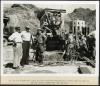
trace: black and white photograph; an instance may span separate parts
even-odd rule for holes
[[[97,11],[95,3],[89,4],[90,3],[81,4],[77,3],[71,4],[72,3],[67,4],[63,2],[57,3],[37,3],[18,3],[12,2],[14,3],[4,3],[2,6],[3,10],[1,15],[2,17],[2,24],[3,24],[1,29],[2,33],[2,60],[2,65],[3,63],[2,69],[2,73],[6,75],[7,74],[26,74],[24,75],[31,74],[79,74],[77,75],[84,74],[96,74],[96,69],[98,68],[96,64],[98,59],[97,50],[99,47],[96,45],[98,40],[97,36],[99,31],[96,23],[97,16],[96,11]]]

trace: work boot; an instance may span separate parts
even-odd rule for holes
[[[13,67],[13,69],[18,69],[20,67]]]

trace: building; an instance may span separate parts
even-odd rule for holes
[[[85,21],[81,20],[80,20],[76,19],[78,20],[73,20],[72,23],[72,33],[77,35],[78,31],[79,32],[84,35],[88,35],[89,33],[89,28],[86,28],[86,26]]]

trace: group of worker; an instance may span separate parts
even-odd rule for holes
[[[66,42],[65,46],[66,45],[65,49],[66,51],[64,58],[65,59],[72,61],[75,60],[73,61],[80,59],[82,60],[83,58],[81,57],[85,57],[84,56],[92,60],[96,59],[95,58],[96,53],[95,46],[95,37],[93,35],[87,36],[84,35],[80,32],[76,34],[78,35],[76,35],[71,32],[70,32],[67,37],[67,39],[65,36]]]
[[[10,41],[13,41],[14,58],[13,61],[13,68],[16,69],[20,67],[22,67],[26,65],[29,65],[29,54],[30,46],[34,44],[33,42],[35,42],[35,45],[32,47],[36,47],[35,50],[36,50],[35,55],[35,60],[37,64],[38,62],[38,65],[42,66],[43,64],[43,53],[45,50],[45,44],[47,37],[46,33],[40,28],[37,29],[37,32],[36,37],[33,36],[30,30],[30,27],[28,26],[26,26],[24,31],[21,32],[20,29],[20,27],[15,27],[15,31],[9,38]],[[66,57],[68,61],[68,59],[71,61],[77,57],[79,57],[75,55],[78,54],[75,52],[78,52],[81,57],[85,56],[90,57],[95,57],[95,54],[92,53],[95,51],[95,37],[94,39],[93,38],[92,36],[89,37],[92,37],[92,38],[88,38],[83,35],[80,33],[77,34],[77,36],[72,33],[69,33],[67,39],[65,36],[65,55],[63,57],[65,61]],[[89,54],[90,52],[90,56],[88,56]],[[89,42],[91,41],[91,43]],[[94,46],[93,44],[94,42]],[[92,40],[89,39],[92,39]]]
[[[13,65],[13,69],[17,69],[21,67],[24,67],[25,65],[29,65],[29,52],[30,46],[32,42],[32,41],[34,38],[34,37],[30,31],[30,27],[28,26],[26,26],[25,29],[26,30],[21,32],[20,29],[20,27],[15,27],[15,31],[9,38],[10,41],[13,41],[13,48],[14,54]],[[44,35],[42,31],[39,27],[37,30],[36,41],[37,39],[36,57],[36,61],[40,64],[38,65],[42,65],[43,61],[43,57],[44,47],[43,48],[44,44],[43,46],[44,39],[46,39],[45,33]]]

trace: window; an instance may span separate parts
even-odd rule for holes
[[[76,28],[74,26],[74,35],[76,32]]]
[[[78,23],[79,25],[79,22]]]
[[[85,29],[86,28],[82,27],[82,34],[85,35]]]
[[[84,25],[84,22],[82,22],[82,25]]]
[[[80,28],[78,25],[78,28],[77,26],[79,32]]]

